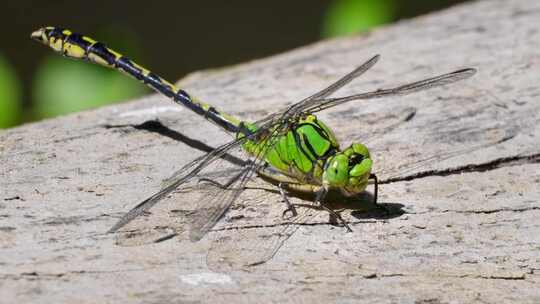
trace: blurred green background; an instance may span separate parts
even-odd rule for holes
[[[229,65],[278,53],[326,38],[359,33],[384,24],[442,9],[465,0],[400,1],[396,0],[334,0],[328,1],[308,0],[286,1],[208,1],[68,1],[58,0],[40,1],[20,0],[3,2],[0,11],[0,28],[2,40],[0,47],[0,128],[11,127],[22,123],[95,107],[136,97],[149,92],[144,86],[116,71],[82,62],[65,59],[30,40],[29,35],[33,30],[46,25],[62,26],[98,39],[173,82],[192,71]]]

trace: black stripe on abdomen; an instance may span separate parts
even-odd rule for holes
[[[77,45],[78,46],[85,50],[86,54],[87,55],[91,46],[91,42],[86,41],[82,35],[76,33],[72,33],[65,38],[64,43]]]
[[[111,66],[115,66],[116,61],[116,56],[108,50],[108,49],[104,44],[100,42],[96,42],[88,48],[87,52],[89,53],[93,53],[97,56],[103,60],[107,62],[107,64]]]

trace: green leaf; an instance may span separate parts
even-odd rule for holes
[[[84,62],[76,61],[51,55],[45,61],[38,69],[35,76],[33,91],[34,108],[37,118],[50,117],[97,107],[138,96],[145,92],[145,87],[136,81],[114,70]]]
[[[12,126],[20,122],[22,112],[21,89],[21,85],[13,69],[5,57],[0,54],[0,128],[4,128]]]
[[[323,24],[323,37],[332,37],[345,35],[365,31],[382,24],[388,23],[394,20],[396,5],[395,0],[334,0],[328,9]]]

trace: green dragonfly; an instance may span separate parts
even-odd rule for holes
[[[377,177],[372,171],[373,162],[367,147],[360,143],[354,143],[342,150],[331,129],[316,117],[315,113],[347,102],[408,94],[456,82],[470,77],[476,73],[476,69],[468,68],[388,89],[383,89],[336,98],[329,97],[334,93],[371,68],[380,59],[378,54],[326,88],[284,109],[255,122],[242,121],[207,104],[98,41],[63,28],[53,27],[44,27],[32,33],[31,38],[50,47],[57,52],[67,57],[85,60],[118,70],[135,78],[178,104],[182,105],[234,135],[233,140],[188,163],[166,180],[162,189],[134,207],[121,218],[108,232],[116,232],[134,219],[145,213],[157,203],[174,191],[196,188],[201,192],[196,212],[192,214],[189,233],[190,239],[196,241],[204,237],[215,225],[245,190],[247,182],[257,175],[276,184],[287,208],[283,213],[290,212],[293,217],[297,216],[296,208],[289,201],[286,192],[301,192],[314,194],[313,205],[330,213],[350,232],[350,226],[325,204],[325,198],[330,190],[336,190],[348,197],[354,197],[365,191],[368,184],[373,180],[374,188],[373,200],[377,203],[378,186]]]

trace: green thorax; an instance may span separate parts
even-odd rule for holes
[[[300,181],[320,183],[325,162],[328,157],[339,151],[339,145],[335,136],[329,128],[322,122],[317,119],[315,115],[310,114],[306,114],[290,121],[288,127],[283,130],[272,129],[268,131],[268,135],[263,135],[259,141],[246,141],[243,146],[247,152],[259,158],[263,157],[266,162],[283,173],[289,176],[294,177]],[[247,124],[246,127],[254,132],[258,128],[252,124]]]

